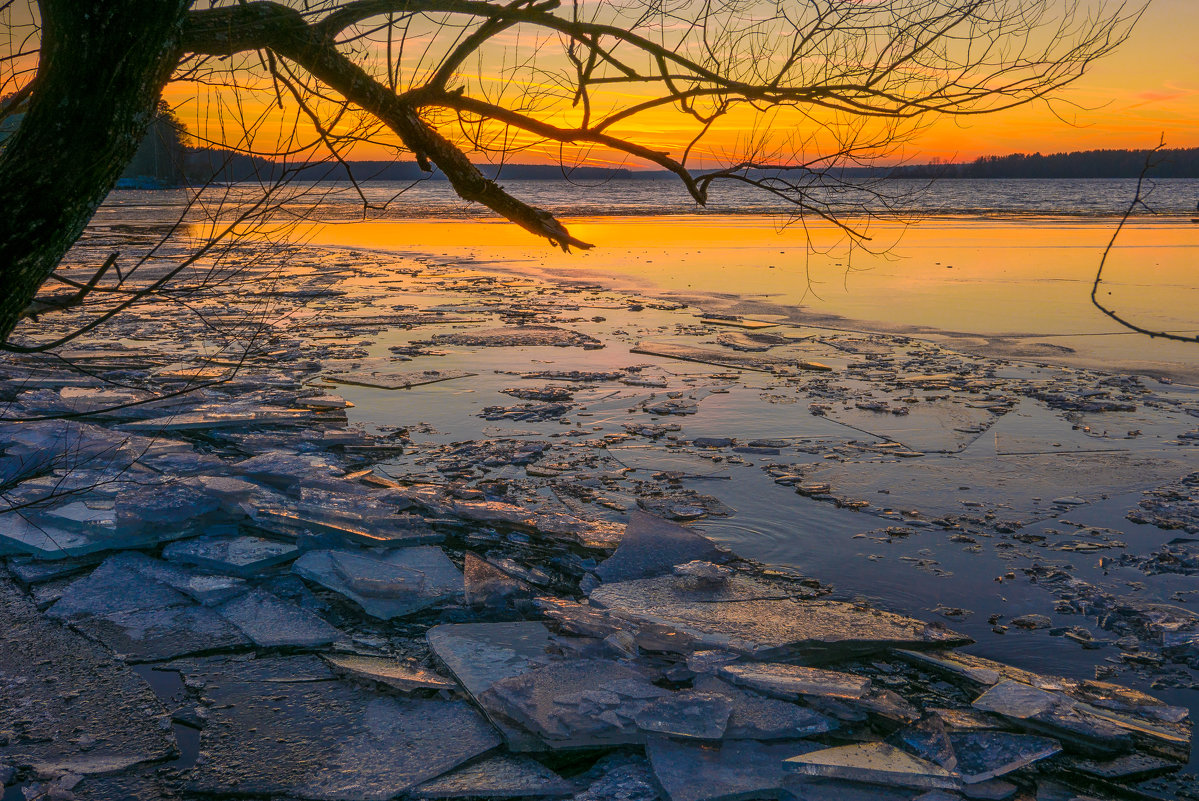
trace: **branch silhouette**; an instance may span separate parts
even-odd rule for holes
[[[1098,297],[1103,278],[1103,273],[1113,249],[1128,221],[1138,208],[1143,208],[1147,211],[1153,212],[1145,202],[1143,193],[1145,184],[1150,172],[1157,164],[1155,158],[1167,146],[1163,137],[1159,143],[1146,157],[1144,166],[1138,178],[1134,194],[1104,250],[1097,269],[1090,294],[1092,304],[1105,315],[1127,329],[1154,338],[1191,343],[1199,343],[1199,335],[1182,335],[1162,330],[1152,329],[1132,321],[1103,303]]]

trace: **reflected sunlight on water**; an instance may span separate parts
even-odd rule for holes
[[[598,247],[590,252],[567,255],[540,245],[517,227],[498,222],[434,221],[315,226],[305,233],[314,243],[404,252],[447,261],[470,260],[479,268],[585,282],[684,299],[711,310],[786,317],[798,321],[952,337],[962,346],[976,346],[1006,355],[1043,358],[1077,364],[1188,373],[1199,365],[1194,347],[1127,333],[1089,304],[1090,288],[1101,253],[1113,230],[1113,221],[930,220],[912,227],[877,226],[871,245],[881,252],[848,251],[843,237],[831,226],[780,229],[759,217],[657,217],[577,219],[571,229]],[[1128,317],[1164,331],[1199,333],[1199,224],[1135,224],[1124,230],[1105,273],[1106,300]],[[1017,338],[1019,343],[995,343],[994,337]]]
[[[676,182],[662,179],[619,179],[585,186],[561,181],[507,181],[509,190],[563,216],[573,234],[598,246],[585,253],[561,254],[516,226],[455,198],[444,181],[366,183],[361,189],[372,206],[365,211],[357,191],[348,184],[292,187],[270,226],[259,226],[254,233],[321,245],[386,250],[428,259],[471,262],[474,268],[594,283],[618,289],[669,295],[717,311],[772,315],[806,323],[904,332],[951,339],[956,347],[1096,367],[1199,376],[1194,348],[1127,333],[1089,304],[1090,286],[1103,249],[1135,190],[1135,180],[944,180],[913,196],[903,210],[920,222],[911,226],[872,221],[865,248],[850,248],[842,231],[823,221],[788,224],[787,207],[747,190],[729,190],[701,214]],[[1105,272],[1104,300],[1128,318],[1153,329],[1183,333],[1199,331],[1199,282],[1195,267],[1199,225],[1192,222],[1199,180],[1164,180],[1154,186],[1148,200],[1158,215],[1140,215],[1124,232]],[[180,192],[113,192],[95,223],[172,222],[188,195]],[[212,187],[203,193],[207,222],[193,209],[191,234],[199,239],[222,225],[261,191],[255,186]],[[896,181],[897,191],[913,189],[922,183]]]

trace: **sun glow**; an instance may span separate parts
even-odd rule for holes
[[[1163,136],[1170,147],[1199,146],[1199,56],[1188,39],[1199,26],[1199,4],[1186,0],[1158,0],[1151,5],[1130,38],[1119,50],[1094,64],[1080,80],[1046,100],[989,115],[925,118],[893,128],[868,119],[856,134],[860,142],[888,142],[867,155],[884,163],[970,160],[988,154],[1153,147]],[[266,153],[285,151],[296,161],[319,157],[322,138],[308,114],[298,109],[278,83],[261,76],[235,93],[231,88],[181,80],[168,86],[165,96],[199,140]],[[556,36],[532,43],[526,34],[510,30],[462,67],[453,87],[492,102],[500,100],[543,121],[566,129],[580,124],[585,109],[571,96],[570,69]],[[831,112],[804,106],[780,110],[766,117],[745,104],[719,120],[689,154],[691,165],[703,167],[726,161],[753,145],[776,160],[805,159],[835,148],[844,121]],[[439,110],[430,114],[440,130],[480,160],[658,168],[645,160],[598,145],[562,145],[493,121],[483,122],[469,112]],[[313,96],[309,105],[337,139],[340,158],[386,160],[404,156],[397,138],[376,121]],[[612,126],[611,131],[678,158],[704,125],[672,103],[647,109]],[[414,54],[392,59],[403,67],[387,75],[401,90],[416,83],[436,65],[428,63],[421,48],[432,34],[426,32],[405,43]],[[590,112],[595,118],[619,104],[630,104],[651,97],[642,90],[604,86]],[[375,41],[362,51],[380,73],[387,62],[383,46]],[[512,53],[519,52],[527,61],[517,62]]]

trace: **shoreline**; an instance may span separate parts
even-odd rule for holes
[[[694,692],[768,700],[751,685],[729,686],[726,664],[773,667],[806,660],[817,625],[793,642],[788,626],[812,609],[836,610],[836,631],[893,620],[852,601],[864,591],[912,617],[903,636],[971,636],[978,644],[932,665],[881,650],[814,660],[822,680],[869,682],[856,699],[784,701],[837,722],[797,750],[876,744],[932,707],[973,714],[979,668],[1072,705],[1115,680],[1165,698],[1173,707],[1197,709],[1189,632],[1199,630],[1185,574],[1169,572],[1176,522],[1191,519],[1180,478],[1197,465],[1191,440],[1199,399],[1193,388],[982,359],[903,336],[757,326],[699,316],[674,302],[469,268],[306,247],[289,249],[281,276],[255,264],[234,293],[213,293],[204,320],[168,304],[140,310],[72,354],[91,372],[160,391],[238,360],[206,349],[205,324],[270,318],[243,376],[173,403],[105,413],[120,392],[81,375],[64,382],[54,369],[11,377],[9,413],[85,412],[102,446],[157,476],[149,487],[188,486],[184,501],[114,501],[110,525],[101,496],[81,511],[43,510],[75,537],[142,536],[95,568],[107,545],[76,561],[19,559],[29,584],[13,603],[22,627],[54,610],[87,658],[126,672],[111,650],[186,679],[180,718],[207,754],[201,767],[158,776],[140,767],[122,775],[135,784],[222,792],[249,779],[288,795],[316,780],[291,772],[295,747],[326,754],[332,729],[375,756],[353,762],[352,780],[365,788],[399,759],[387,729],[371,730],[364,710],[385,708],[420,743],[431,719],[455,720],[456,768],[503,739],[513,751],[555,727],[591,733],[593,712],[575,698],[580,682],[650,682],[668,710]],[[698,752],[666,745],[617,691],[629,719],[614,740],[572,733],[573,744],[602,748],[655,794],[705,763]],[[185,558],[195,543],[234,536],[293,546],[294,567],[263,560],[244,578]],[[403,568],[429,574],[444,558],[457,573],[448,594],[420,582],[432,605],[389,621],[369,612],[413,597]],[[473,652],[492,665],[496,651],[521,655],[499,707],[474,679]],[[726,738],[768,786],[779,782],[773,740]],[[211,608],[236,626],[218,648],[168,610]],[[1047,767],[1076,759],[1069,754],[1041,768],[1026,766],[1001,775],[1027,791],[1064,778]],[[604,761],[576,774],[549,758],[540,766],[585,793],[607,775]],[[114,571],[142,593],[164,584],[189,600],[97,592]],[[606,569],[636,510],[675,520],[629,536],[630,550]],[[521,700],[533,691],[567,699],[550,717]],[[328,657],[364,659],[353,682],[334,676]],[[234,753],[251,745],[269,754],[269,776]],[[281,681],[294,699],[277,710],[260,706]],[[985,736],[987,754],[1021,725],[1006,723]],[[652,564],[648,578],[608,572],[629,561]],[[1155,703],[1134,692],[1123,697],[1138,720]],[[113,792],[105,777],[88,777],[80,791]],[[1167,608],[1180,639],[1164,638],[1158,627]],[[664,594],[675,608],[670,616],[643,603]],[[1019,665],[969,661],[980,649]],[[456,646],[431,632],[463,632],[476,625]],[[350,554],[335,564],[312,563],[330,550]],[[55,782],[23,766],[20,782]],[[170,617],[140,638],[122,632]],[[1186,789],[1187,772],[1154,786]],[[447,739],[437,730],[432,752],[445,753]],[[277,614],[291,624],[254,628]],[[727,562],[713,543],[747,559]],[[204,526],[179,530],[178,514]],[[514,624],[525,645],[503,639]],[[778,626],[752,629],[767,614]],[[252,598],[257,614],[237,615]]]

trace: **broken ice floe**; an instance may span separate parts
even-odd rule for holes
[[[465,591],[463,576],[440,549],[430,546],[419,546],[389,552],[381,557],[348,551],[309,551],[294,564],[295,572],[354,601],[369,615],[385,620],[412,614],[435,604],[463,599]]]
[[[484,798],[488,799],[509,798],[529,799],[547,797],[560,797],[571,794],[577,787],[532,759],[508,755],[500,755],[467,765],[441,777],[424,783],[413,790],[412,796],[423,799]]]
[[[163,551],[163,557],[169,561],[205,569],[215,573],[248,578],[266,569],[295,559],[299,553],[297,545],[248,536],[220,536],[195,538],[169,544]]]
[[[403,389],[473,376],[474,373],[457,370],[431,370],[414,372],[348,371],[330,371],[324,378],[331,383],[348,384],[391,390]]]
[[[458,687],[456,683],[433,672],[415,665],[402,663],[392,658],[351,654],[333,654],[323,657],[335,673],[368,683],[378,683],[403,693],[410,693],[420,690],[454,690]]]
[[[636,353],[710,364],[719,366],[768,372],[774,370],[797,367],[802,369],[825,372],[831,370],[829,366],[813,361],[767,356],[761,356],[706,349],[673,343],[659,342],[639,342],[631,351]]]
[[[563,347],[576,346],[587,348],[601,347],[600,341],[584,333],[555,326],[541,325],[522,325],[491,329],[470,330],[458,333],[436,335],[433,339],[434,344],[446,344],[482,347],[526,347],[549,346]]]
[[[884,743],[866,743],[814,751],[785,759],[785,765],[788,770],[799,775],[847,780],[872,784],[931,790],[939,789],[956,790],[961,786],[960,780],[951,772],[939,766],[912,756]]]
[[[635,719],[653,701],[670,694],[651,683],[646,675],[635,669],[610,660],[582,659],[556,662],[495,682],[478,696],[480,703],[494,714],[515,722],[550,748],[590,748],[643,742],[645,735]]]
[[[696,560],[712,561],[725,559],[726,554],[710,540],[691,529],[668,523],[656,517],[637,511],[632,514],[615,553],[596,568],[596,575],[605,582],[612,582],[649,577],[667,572],[675,565]]]
[[[1188,531],[1193,481],[1174,482],[1189,458],[1185,402],[1076,371],[1038,377],[1032,368],[968,358],[914,340],[823,332],[818,339],[756,331],[776,323],[706,318],[689,330],[644,313],[614,336],[624,346],[642,338],[653,363],[615,369],[566,348],[554,364],[519,363],[501,375],[570,386],[509,387],[521,405],[471,406],[461,419],[496,418],[479,435],[415,426],[373,435],[346,425],[347,400],[313,393],[312,380],[390,389],[460,378],[445,389],[501,391],[472,349],[607,345],[577,304],[528,298],[502,281],[429,277],[423,290],[470,293],[462,305],[356,314],[353,303],[391,302],[390,290],[365,283],[349,293],[311,285],[294,297],[350,304],[319,324],[304,322],[248,354],[255,370],[187,396],[164,397],[187,381],[228,375],[228,365],[124,349],[83,349],[76,358],[136,388],[109,389],[93,378],[4,361],[0,387],[11,399],[0,434],[0,470],[21,513],[0,517],[0,549],[25,592],[11,617],[16,656],[0,665],[0,690],[12,715],[0,722],[0,781],[90,798],[257,794],[304,798],[565,796],[651,800],[793,797],[803,801],[1098,796],[1185,786],[1168,777],[1188,758],[1192,733],[1186,711],[1113,684],[1039,675],[952,650],[965,639],[948,630],[860,605],[816,599],[828,588],[739,560],[696,531],[666,522],[732,514],[737,503],[713,477],[743,488],[751,467],[799,504],[829,502],[883,518],[887,538],[912,543],[944,525],[966,538],[1080,554],[1102,546],[1106,565],[1174,578],[1191,573],[1188,542],[1130,553],[1122,530],[1059,520],[1069,538],[1026,525],[1037,514],[1086,518],[1110,491],[1145,488],[1136,523]],[[1074,613],[1099,614],[1094,638],[1128,665],[1199,655],[1199,620],[1186,609],[1087,588],[1059,565],[1041,560],[1034,575]],[[372,357],[358,335],[400,325],[483,324],[431,335],[460,361],[401,373],[391,357]],[[149,660],[180,684],[154,698],[127,665]],[[1089,452],[1137,440],[1123,422],[1163,441],[1157,452]],[[782,412],[749,435],[740,416],[757,399]],[[802,400],[825,412],[801,431],[784,405]],[[389,347],[400,358],[442,359],[424,341]],[[324,277],[366,268],[345,253],[339,267],[307,265]],[[29,415],[66,413],[87,422],[16,422]],[[1082,640],[1086,625],[1038,632]],[[742,383],[697,363],[756,374]],[[122,773],[74,781],[56,770]],[[673,423],[635,422],[644,412],[672,415]],[[1043,618],[1027,613],[1007,622],[1042,627]],[[605,316],[635,308],[614,300]],[[36,662],[41,642],[53,662]],[[126,334],[153,334],[138,322]]]
[[[281,795],[317,801],[349,801],[353,799],[390,799],[493,749],[500,742],[493,729],[466,702],[431,699],[402,699],[381,695],[337,681],[276,681],[272,675],[285,676],[288,671],[266,659],[250,674],[243,662],[214,661],[179,665],[185,677],[203,679],[203,696],[212,704],[200,744],[206,757],[184,780],[189,790],[205,793]],[[318,660],[309,670],[331,677]]]
[[[8,580],[0,576],[0,620],[4,633],[4,647],[0,649],[0,706],[5,710],[0,739],[0,772],[6,766],[55,773],[91,774],[117,772],[135,764],[162,761],[176,750],[167,729],[165,713],[143,681],[98,646],[40,616],[26,597]]]
[[[720,587],[697,587],[684,577],[668,576],[601,585],[589,595],[593,604],[623,616],[645,622],[666,625],[696,638],[704,647],[725,648],[761,658],[786,655],[815,662],[836,660],[896,647],[928,647],[966,643],[968,639],[942,628],[876,610],[866,611],[841,602],[799,600],[797,588],[746,576],[735,576]]]
[[[505,737],[513,751],[539,750],[543,747],[538,739],[506,719],[483,700],[484,694],[499,682],[521,675],[549,662],[550,634],[543,624],[535,622],[440,625],[427,631],[427,640],[434,653],[447,667],[471,697],[484,711]]]

